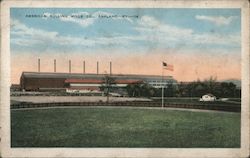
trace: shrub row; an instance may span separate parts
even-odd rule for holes
[[[53,103],[30,103],[22,102],[18,104],[11,105],[11,109],[28,108],[32,108],[51,107],[59,107],[80,106],[118,106],[137,107],[160,107],[162,106],[160,102],[112,102],[108,103],[104,102],[67,102],[59,103],[61,102]],[[213,105],[206,103],[207,104],[202,103],[198,104],[200,103],[192,104],[194,103],[166,103],[165,102],[164,107],[181,108],[195,109],[214,110],[227,111],[236,112],[240,112],[242,107],[233,105],[213,104]]]

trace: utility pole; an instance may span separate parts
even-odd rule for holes
[[[110,62],[110,76],[112,73],[112,62]]]
[[[85,74],[85,61],[83,61],[83,74]]]
[[[38,71],[40,74],[40,57],[38,60]]]
[[[99,62],[97,60],[97,76],[99,73]]]
[[[164,106],[164,86],[163,82],[164,72],[164,68],[162,66],[162,109]]]
[[[54,72],[56,72],[56,59],[54,59]]]
[[[71,73],[71,60],[69,60],[69,73]]]

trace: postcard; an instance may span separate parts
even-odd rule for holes
[[[236,1],[219,0],[215,1],[105,1],[33,1],[29,0],[19,1],[1,1],[1,157],[8,157],[249,157],[249,17],[249,0]]]

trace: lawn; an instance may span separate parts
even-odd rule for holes
[[[11,110],[11,146],[14,147],[158,147],[175,148],[204,147],[220,147],[224,148],[231,147],[236,148],[240,147],[240,113],[212,112],[197,112],[172,110],[129,108],[122,108],[88,107],[83,108],[60,108],[28,110]]]

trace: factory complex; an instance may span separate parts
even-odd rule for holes
[[[68,73],[36,72],[23,72],[20,79],[20,89],[23,91],[55,91],[76,92],[82,92],[101,91],[101,86],[105,86],[106,82],[105,78],[108,77],[113,79],[112,87],[120,91],[126,88],[130,84],[135,84],[146,83],[155,88],[167,87],[168,84],[177,84],[177,81],[171,76],[147,75],[143,75],[121,74],[107,74],[73,73]]]

